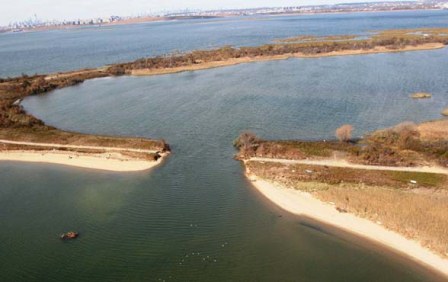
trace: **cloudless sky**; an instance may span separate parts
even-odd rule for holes
[[[318,0],[314,1],[310,0],[206,0],[0,0],[0,25],[6,25],[12,22],[25,20],[32,17],[36,14],[38,18],[43,19],[83,19],[97,17],[106,17],[111,15],[128,16],[135,16],[151,12],[158,12],[167,10],[190,9],[205,9],[238,8],[267,7],[295,6],[325,4],[330,4],[342,2],[360,2],[360,0]],[[364,0],[373,2],[374,0]]]

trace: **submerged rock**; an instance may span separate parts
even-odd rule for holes
[[[61,234],[60,238],[63,240],[67,240],[76,239],[79,235],[79,233],[72,231],[69,232]]]

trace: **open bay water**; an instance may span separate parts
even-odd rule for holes
[[[264,138],[332,139],[334,129],[344,123],[354,124],[358,136],[369,130],[390,126],[408,120],[416,122],[438,118],[448,99],[448,48],[431,51],[308,59],[297,59],[247,64],[222,68],[150,77],[123,77],[89,80],[78,86],[62,89],[49,94],[30,97],[23,102],[25,109],[51,125],[64,129],[89,133],[166,138],[174,152],[162,165],[151,171],[132,173],[112,173],[42,164],[0,163],[0,251],[0,281],[319,281],[443,281],[421,267],[372,244],[334,233],[326,227],[291,216],[277,208],[261,197],[244,177],[241,164],[233,159],[232,141],[242,130],[251,129]],[[81,232],[80,238],[70,242],[60,242],[58,233],[72,229]],[[409,93],[426,90],[434,95],[431,100],[414,100],[409,98]]]
[[[429,27],[448,27],[448,9],[439,11],[411,11],[364,13],[288,16],[256,16],[232,18],[200,20],[183,20],[168,22],[157,22],[129,25],[105,26],[99,27],[95,26],[72,29],[35,32],[0,34],[0,77],[15,76],[25,73],[30,74],[74,70],[83,68],[98,67],[113,63],[131,61],[139,58],[166,54],[172,52],[221,47],[225,45],[248,46],[270,43],[276,39],[304,35],[321,35],[354,34],[365,35],[375,30]]]
[[[334,232],[327,227],[292,216],[275,207],[259,195],[245,178],[240,164],[233,159],[232,141],[242,130],[251,129],[264,138],[332,139],[334,130],[343,123],[353,123],[357,135],[408,120],[417,122],[438,118],[448,99],[448,50],[311,59],[297,59],[249,64],[217,69],[150,77],[123,77],[91,80],[77,86],[26,99],[23,104],[28,111],[50,124],[63,129],[98,134],[127,135],[167,139],[174,153],[160,166],[151,171],[132,173],[112,173],[46,164],[0,163],[0,281],[314,281],[438,281],[438,277],[419,266],[370,243]],[[392,28],[447,27],[448,11],[413,11],[408,12],[324,15],[292,17],[267,17],[200,20],[0,35],[0,76],[13,76],[23,73],[42,73],[90,67],[172,52],[217,47],[227,44],[242,46],[269,43],[274,39],[305,34],[364,34],[369,31]],[[80,238],[70,242],[60,242],[58,234],[70,230],[80,231]],[[430,100],[411,100],[409,94],[418,90],[434,93]]]

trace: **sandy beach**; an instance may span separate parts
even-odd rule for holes
[[[375,223],[348,213],[341,213],[337,211],[334,205],[320,201],[314,197],[309,193],[287,188],[283,186],[263,180],[246,171],[246,175],[251,181],[255,188],[268,199],[281,208],[291,213],[315,219],[319,221],[381,244],[390,248],[448,277],[448,260],[439,256],[428,249],[423,247],[419,242],[408,239],[401,235],[385,228],[379,223]]]
[[[108,171],[121,172],[125,172],[142,171],[150,169],[161,163],[165,155],[163,153],[161,158],[156,161],[145,160],[127,157],[118,152],[92,154],[88,154],[66,151],[59,151],[55,150],[47,151],[17,150],[10,150],[6,151],[0,151],[0,161],[13,161],[39,163],[47,163],[64,165],[85,168]]]

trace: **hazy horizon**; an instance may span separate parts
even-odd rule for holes
[[[267,7],[276,7],[297,6],[344,3],[352,3],[361,2],[358,0],[319,0],[315,1],[307,0],[303,1],[287,0],[274,1],[270,0],[249,0],[244,2],[233,0],[226,0],[224,5],[221,1],[215,0],[191,0],[187,2],[179,0],[167,0],[163,2],[158,1],[132,0],[125,1],[117,0],[97,0],[93,1],[85,0],[35,0],[31,4],[29,0],[17,0],[13,2],[6,0],[0,0],[0,4],[2,8],[0,14],[0,25],[4,26],[14,22],[22,21],[35,17],[44,20],[70,20],[103,17],[107,17],[112,15],[123,16],[137,16],[145,14],[186,9],[199,9],[203,10],[226,9],[237,9]],[[376,2],[379,0],[365,0],[364,2]],[[389,1],[392,2],[398,2],[401,0]]]

